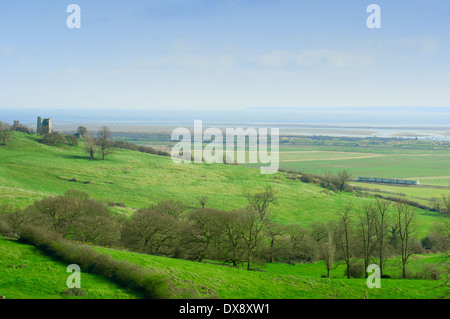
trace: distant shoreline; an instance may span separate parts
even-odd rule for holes
[[[443,128],[431,127],[360,127],[321,125],[277,125],[276,123],[268,124],[261,124],[249,123],[246,125],[228,123],[228,125],[212,125],[204,124],[204,129],[211,127],[225,128],[228,127],[241,127],[245,129],[250,127],[261,128],[280,128],[280,135],[309,136],[359,137],[382,137],[387,138],[392,137],[407,138],[430,139],[446,141],[450,141],[450,127],[444,127]],[[171,134],[173,130],[180,127],[184,127],[192,130],[194,124],[186,125],[181,124],[177,125],[151,124],[144,125],[140,124],[114,124],[110,123],[88,124],[61,124],[53,123],[54,130],[68,132],[75,131],[80,125],[84,126],[90,131],[96,131],[105,125],[113,132],[136,133],[154,133]]]

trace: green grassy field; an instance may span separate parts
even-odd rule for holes
[[[86,296],[81,297],[61,295],[67,288],[66,281],[69,275],[66,271],[68,265],[51,259],[32,246],[21,244],[15,241],[0,236],[0,295],[4,296],[8,299],[52,299],[75,298],[104,299],[135,299],[141,297],[133,291],[121,288],[103,277],[87,273],[82,273],[81,282],[81,288],[86,292]]]
[[[442,186],[450,188],[450,148],[447,142],[425,141],[410,139],[369,139],[319,138],[312,139],[307,137],[292,136],[280,138],[280,168],[313,174],[336,173],[340,170],[349,170],[354,177],[361,176],[408,179],[413,180],[419,180],[422,185]],[[149,145],[170,151],[169,146],[174,144],[166,141],[156,142],[137,139],[131,142],[143,145]],[[442,191],[429,189],[424,197],[440,197]],[[365,187],[377,188],[369,185]],[[247,165],[256,167],[259,165]]]
[[[285,264],[268,264],[260,267],[260,271],[249,271],[217,264],[195,262],[104,248],[94,247],[98,251],[119,260],[125,260],[168,276],[176,286],[197,291],[200,298],[207,297],[230,299],[323,299],[332,298],[361,299],[366,295],[374,299],[405,299],[416,298],[425,299],[440,298],[445,296],[446,291],[438,280],[408,279],[382,279],[381,289],[367,289],[366,279],[345,279],[344,274],[344,265],[338,264],[333,268],[330,279],[320,277],[325,274],[325,267],[323,263],[291,265]],[[35,248],[0,236],[0,294],[10,299],[50,299],[73,298],[130,299],[141,298],[138,294],[115,285],[103,277],[82,272],[81,277],[81,287],[87,294],[81,297],[65,296],[60,293],[67,289],[66,284],[67,277],[66,264],[55,261],[44,255]],[[443,261],[443,255],[427,255],[423,256],[413,256],[409,268],[414,271],[421,271],[424,265]],[[394,275],[399,273],[398,260],[389,260],[385,268],[388,273]]]
[[[332,279],[320,278],[326,274],[325,265],[321,262],[310,264],[289,265],[285,264],[268,264],[261,267],[259,271],[249,271],[221,265],[194,262],[176,259],[102,248],[96,248],[102,253],[107,254],[118,260],[126,260],[165,274],[178,286],[193,288],[205,297],[212,296],[229,299],[313,299],[318,298],[323,299],[332,298],[363,299],[366,292],[369,298],[377,299],[418,298],[424,299],[441,298],[445,293],[445,289],[440,286],[442,282],[435,280],[407,279],[382,279],[381,289],[368,289],[366,279],[346,279],[344,275],[345,266],[341,264],[336,266],[331,273]],[[442,258],[442,256],[432,255],[412,257],[411,269],[420,270],[426,264]],[[399,272],[398,260],[392,260],[387,267],[386,271],[393,275]]]
[[[7,146],[0,148],[0,204],[10,204],[22,208],[43,197],[63,194],[67,189],[75,189],[87,192],[92,197],[107,203],[123,203],[128,207],[119,209],[127,213],[132,213],[133,209],[145,207],[163,200],[173,199],[183,201],[191,207],[199,207],[197,199],[202,195],[208,195],[208,207],[228,210],[242,208],[247,204],[243,193],[247,190],[258,192],[268,184],[277,192],[278,202],[272,209],[272,217],[275,221],[285,224],[299,223],[305,227],[316,221],[336,218],[336,212],[351,202],[357,207],[371,199],[356,196],[356,194],[327,192],[316,184],[306,184],[296,180],[289,179],[287,174],[261,175],[259,169],[251,169],[246,167],[220,164],[174,164],[170,157],[166,157],[119,149],[105,161],[100,160],[90,161],[85,153],[82,145],[75,147],[55,147],[39,144],[37,136],[21,134],[16,132],[14,141]],[[425,211],[419,211],[419,235],[424,237],[439,219],[439,214]]]
[[[289,174],[262,175],[259,170],[246,167],[220,164],[174,164],[171,158],[118,149],[104,161],[89,161],[82,145],[75,147],[53,147],[40,144],[37,136],[15,133],[13,141],[6,146],[0,147],[0,204],[7,204],[21,208],[47,196],[60,195],[70,188],[86,192],[92,197],[107,203],[125,203],[120,211],[130,214],[136,209],[169,199],[182,200],[191,208],[200,206],[197,200],[201,195],[208,195],[208,207],[228,210],[245,207],[246,202],[243,192],[247,190],[258,192],[268,184],[277,192],[278,202],[271,208],[273,220],[285,224],[299,224],[305,227],[316,221],[325,221],[336,218],[336,212],[352,201],[356,207],[373,200],[345,192],[337,193],[327,191],[315,184],[308,184],[289,178]],[[343,267],[339,266],[332,271],[333,279],[319,278],[325,273],[323,264],[296,265],[269,264],[260,271],[248,271],[221,266],[98,248],[104,253],[158,270],[170,276],[178,286],[193,287],[204,295],[214,294],[222,298],[363,298],[367,287],[363,279],[343,279]],[[65,285],[65,266],[42,255],[31,247],[3,239],[0,242],[1,258],[0,293],[12,298],[60,298],[60,280]],[[423,280],[392,280],[383,281],[384,288],[367,292],[371,298],[439,298],[441,291],[437,281]],[[109,293],[107,286],[95,286],[109,283],[98,277],[93,276],[92,286],[86,286],[89,298],[134,298],[135,296],[114,286]],[[436,213],[419,210],[417,218],[418,237],[423,238],[442,218]],[[23,283],[40,283],[44,287],[35,293],[32,288],[22,288]],[[27,264],[26,268],[6,268],[10,264],[20,263]],[[59,271],[49,273],[38,265],[47,265]],[[376,160],[377,158],[353,159],[356,155],[352,153],[353,160]],[[329,156],[343,156],[335,150]],[[28,269],[29,273],[18,272]],[[310,157],[311,166],[315,161]],[[57,283],[49,285],[45,282]]]
[[[420,187],[412,186],[401,186],[381,184],[359,183],[349,183],[352,185],[359,188],[367,189],[369,194],[381,194],[385,196],[392,196],[400,198],[406,198],[425,205],[432,206],[433,204],[433,199],[439,199],[443,196],[450,196],[450,189],[443,189]]]

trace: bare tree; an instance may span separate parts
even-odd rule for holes
[[[75,135],[71,134],[69,134],[64,136],[68,144],[72,146],[78,146],[79,142]]]
[[[318,243],[322,242],[328,235],[327,236],[328,231],[327,227],[323,222],[319,221],[320,222],[316,222],[311,225],[311,236],[314,241]]]
[[[207,208],[195,209],[189,216],[188,221],[192,226],[192,230],[188,239],[190,242],[192,247],[189,252],[193,259],[201,261],[206,258],[219,258],[219,254],[217,254],[218,247],[220,244],[220,240],[224,232],[223,224],[220,223],[221,219],[226,212]]]
[[[333,176],[331,172],[330,171],[326,171],[324,175],[324,176],[326,183],[326,188],[329,189],[330,187],[331,181],[332,183]]]
[[[350,212],[352,208],[352,203],[349,203],[342,211],[338,213],[339,217],[337,236],[336,241],[337,241],[337,245],[341,253],[343,258],[346,265],[346,270],[347,278],[350,279],[350,268],[355,260],[353,254],[353,247],[352,247],[354,235],[352,221],[350,216]]]
[[[358,234],[362,245],[362,254],[364,261],[364,266],[366,270],[369,265],[375,249],[377,245],[376,230],[375,232],[376,222],[376,207],[372,204],[365,204],[359,216],[359,230]],[[366,279],[368,275],[367,272],[365,271]]]
[[[112,154],[112,151],[111,132],[108,127],[104,126],[103,126],[100,131],[99,131],[97,140],[97,144],[99,148],[99,153],[100,151],[103,160],[105,160],[105,156]]]
[[[269,262],[272,263],[274,262],[274,250],[276,238],[283,235],[285,232],[285,230],[283,226],[277,223],[271,222],[267,222],[266,226],[266,230],[268,237],[270,241],[270,253]]]
[[[223,235],[220,242],[219,249],[219,255],[222,260],[226,262],[231,262],[234,267],[244,262],[246,253],[245,247],[242,239],[244,230],[243,225],[240,221],[241,215],[241,211],[233,211],[231,212],[226,212],[221,215],[219,220],[221,225],[223,226]]]
[[[150,208],[140,209],[131,216],[125,224],[122,230],[122,241],[127,247],[148,253],[159,253],[170,254],[176,245],[174,245],[174,241],[179,235],[178,229],[179,229],[180,222],[170,215],[162,215],[156,207]]]
[[[442,194],[441,207],[441,213],[450,217],[450,195],[447,196],[443,195]]]
[[[7,145],[7,142],[11,140],[13,135],[13,132],[10,126],[6,124],[2,123],[2,124],[0,127],[0,139],[1,145]]]
[[[202,195],[199,199],[198,197],[198,201],[202,208],[205,208],[207,203],[209,199],[208,196],[204,195]]]
[[[352,177],[351,173],[349,171],[345,170],[340,170],[338,173],[337,178],[339,185],[340,192],[341,191],[343,191],[348,182],[351,181]]]
[[[85,144],[85,151],[88,153],[90,161],[95,159],[96,148],[96,144],[95,141],[91,136],[87,135],[84,140]]]
[[[320,259],[324,261],[327,269],[327,278],[330,278],[330,273],[332,268],[335,261],[336,246],[335,237],[335,226],[332,221],[326,226],[327,236],[323,238],[319,244],[320,250]]]
[[[268,211],[268,207],[272,204],[276,203],[276,194],[270,186],[267,186],[263,192],[254,194],[249,193],[248,191],[244,192],[244,195],[252,208],[256,210],[260,216],[260,220],[263,221],[267,216]]]
[[[376,204],[377,212],[375,222],[375,229],[378,242],[379,263],[380,271],[380,275],[383,275],[383,265],[384,255],[386,248],[386,237],[388,230],[388,222],[391,202],[383,200],[377,198],[375,202]]]
[[[166,200],[168,201],[163,201],[157,204],[157,205],[153,207],[158,210],[162,215],[169,215],[176,219],[176,220],[180,220],[181,216],[187,209],[187,207],[183,202],[179,201],[171,200]]]
[[[289,240],[288,253],[293,260],[303,260],[308,259],[312,260],[312,259],[317,257],[316,245],[309,245],[309,240],[308,231],[304,228],[297,224],[286,225],[286,234]],[[311,256],[314,254],[310,250],[311,247],[314,252],[315,257]]]
[[[402,263],[402,274],[403,278],[406,278],[406,267],[410,257],[413,253],[411,248],[412,248],[411,242],[414,230],[414,223],[416,208],[411,206],[402,201],[395,203],[398,232],[400,242],[400,246]]]
[[[241,217],[240,221],[242,224],[242,237],[245,246],[246,252],[247,270],[250,270],[252,263],[255,251],[260,245],[263,239],[264,223],[259,212],[252,207],[248,207],[241,212]]]

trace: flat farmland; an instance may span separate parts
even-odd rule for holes
[[[445,189],[441,188],[432,188],[416,186],[407,186],[383,184],[359,183],[350,183],[354,186],[367,191],[370,194],[379,194],[385,196],[392,196],[400,198],[407,198],[414,201],[425,205],[432,206],[434,199],[441,198],[441,196],[450,196],[450,188]]]
[[[351,172],[354,177],[361,176],[395,178],[418,180],[424,185],[447,186],[450,179],[450,151],[445,154],[435,154],[431,151],[422,153],[404,151],[397,153],[381,153],[345,151],[346,152],[312,150],[308,151],[300,147],[298,151],[292,151],[292,146],[287,151],[281,147],[280,152],[280,167],[301,172],[316,174],[324,174],[327,172],[336,173],[340,170],[347,170]]]

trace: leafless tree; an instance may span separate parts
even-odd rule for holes
[[[340,170],[338,173],[337,178],[339,185],[339,190],[342,191],[346,188],[345,187],[350,180],[351,182],[352,177],[351,173],[349,171],[345,170]]]
[[[242,224],[242,237],[245,246],[246,252],[247,270],[250,270],[252,265],[254,254],[255,252],[262,242],[264,231],[265,221],[261,220],[260,213],[252,207],[248,207],[241,211],[241,216],[240,221]]]
[[[362,211],[359,215],[358,232],[358,236],[360,240],[362,247],[362,256],[364,260],[364,267],[366,270],[369,265],[375,249],[377,245],[376,228],[376,207],[372,204],[365,204],[362,209]],[[367,272],[365,272],[365,276],[368,276]]]
[[[338,213],[339,217],[338,224],[337,238],[336,239],[337,245],[346,265],[346,270],[347,278],[350,279],[350,269],[351,265],[355,262],[353,245],[354,239],[353,222],[350,215],[350,210],[351,212],[353,206],[352,203],[347,204],[342,211]]]
[[[389,218],[390,208],[391,202],[383,200],[377,198],[375,202],[376,204],[376,210],[375,229],[378,243],[379,263],[380,271],[380,275],[384,274],[383,273],[383,266],[384,256],[386,248],[386,237],[388,232]]]
[[[221,215],[219,220],[221,225],[223,226],[223,235],[221,239],[219,249],[219,253],[220,259],[226,262],[231,262],[233,266],[236,266],[243,263],[246,258],[246,251],[243,240],[242,241],[244,230],[243,223],[239,222],[242,215],[240,211],[233,211],[231,212],[226,212]]]
[[[322,242],[328,235],[328,231],[327,227],[323,222],[319,221],[320,222],[316,222],[311,225],[311,236],[314,241],[318,243]]]
[[[84,139],[85,147],[85,151],[88,153],[90,161],[95,159],[96,148],[96,144],[95,141],[91,136],[87,135]]]
[[[182,202],[181,201],[169,200],[168,200],[160,202],[157,205],[153,207],[162,214],[165,215],[169,215],[176,219],[176,220],[180,220],[181,217],[183,213],[187,210],[187,206]]]
[[[13,132],[10,125],[5,124],[3,122],[0,128],[0,139],[1,145],[7,145],[7,142],[11,140],[13,135]]]
[[[112,151],[111,132],[108,127],[105,126],[104,125],[98,133],[97,144],[103,160],[105,160],[105,157],[113,153]]]
[[[276,194],[274,190],[269,186],[267,186],[264,191],[260,193],[252,194],[247,191],[243,193],[252,208],[258,212],[261,221],[263,221],[267,216],[269,206],[276,203]]]
[[[202,208],[205,208],[207,203],[209,199],[208,196],[204,195],[202,195],[199,199],[198,197],[198,201]]]
[[[169,215],[164,215],[154,208],[146,208],[144,209],[140,209],[132,215],[130,219],[125,224],[122,230],[122,242],[127,247],[147,253],[162,253],[169,254],[173,252],[174,244],[173,244],[179,233],[179,222],[173,217]]]
[[[402,274],[403,278],[406,278],[406,267],[410,257],[413,253],[411,247],[412,249],[412,238],[414,231],[414,223],[416,211],[416,208],[411,206],[404,202],[400,201],[395,204],[397,224],[398,230],[398,234],[400,242],[401,257],[402,263]]]
[[[201,261],[206,258],[220,258],[218,253],[221,237],[223,236],[224,230],[223,224],[220,222],[223,216],[227,212],[206,208],[200,208],[202,209],[197,209],[190,213],[188,219],[189,224],[192,225],[191,233],[187,239],[191,244],[189,254],[195,259]]]
[[[319,244],[320,254],[320,259],[324,261],[327,269],[327,278],[330,278],[330,273],[332,268],[335,261],[336,247],[335,234],[336,228],[333,222],[330,222],[326,228],[327,234],[325,238],[323,238]]]
[[[270,241],[270,253],[269,262],[272,263],[274,262],[274,249],[277,236],[278,237],[282,236],[285,232],[285,228],[281,225],[277,223],[271,222],[267,222],[266,225],[266,232],[268,237]]]

